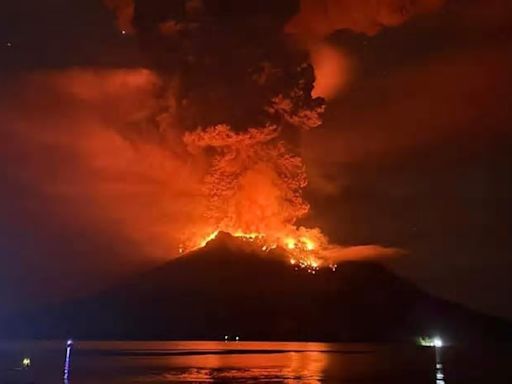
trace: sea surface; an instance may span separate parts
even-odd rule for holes
[[[477,383],[485,384],[512,383],[512,355],[502,350],[498,351],[484,348],[459,348],[452,346],[443,347],[436,353],[434,348],[397,344],[343,344],[288,342],[210,342],[95,342],[75,340],[70,357],[69,384],[162,383],[345,383],[349,384],[378,383],[408,384],[423,383],[448,384],[462,383],[466,384]],[[0,342],[0,384],[21,383],[53,384],[66,382],[63,378],[66,345],[66,341]],[[22,369],[23,358],[30,358],[30,367]]]

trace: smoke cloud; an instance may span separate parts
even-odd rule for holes
[[[314,95],[327,99],[331,99],[347,87],[351,76],[351,60],[342,49],[327,42],[329,36],[339,30],[347,30],[372,36],[376,34],[385,27],[392,27],[400,25],[415,15],[431,12],[436,10],[442,6],[445,0],[422,0],[418,1],[402,0],[365,0],[361,1],[345,0],[300,0],[300,11],[286,24],[285,31],[290,34],[294,35],[300,44],[309,50],[315,75]]]
[[[8,177],[11,183],[30,190],[40,203],[31,209],[33,215],[45,215],[58,226],[71,228],[84,225],[93,228],[102,228],[117,238],[114,242],[135,244],[142,254],[165,258],[176,253],[179,244],[178,233],[195,221],[197,197],[199,193],[199,171],[189,159],[172,149],[181,145],[181,141],[174,143],[171,135],[166,135],[165,140],[154,134],[140,132],[142,122],[153,117],[158,106],[156,95],[159,88],[158,76],[146,69],[115,70],[74,69],[64,71],[35,73],[24,77],[3,91],[10,93],[9,102],[2,103],[1,124],[5,139],[1,144],[3,160],[16,164],[16,169]]]
[[[302,191],[307,183],[305,168],[296,152],[300,131],[313,128],[321,124],[321,115],[324,109],[324,99],[312,97],[314,77],[307,53],[288,41],[282,32],[284,24],[294,12],[292,0],[278,5],[270,1],[254,3],[203,1],[183,2],[135,2],[133,25],[145,51],[163,82],[161,94],[161,110],[154,122],[154,129],[165,134],[178,125],[184,131],[183,139],[189,153],[205,166],[202,185],[202,219],[197,221],[192,233],[185,236],[182,249],[187,251],[219,231],[262,236],[274,246],[282,245],[288,237],[293,238],[306,231],[295,226],[296,222],[307,213],[309,206],[302,198]],[[297,248],[301,243],[305,240],[297,239]]]
[[[413,148],[429,146],[444,141],[464,137],[470,140],[474,136],[486,133],[507,132],[508,102],[512,94],[508,85],[512,80],[509,68],[512,63],[512,54],[501,47],[491,48],[485,47],[440,56],[426,61],[417,66],[398,71],[385,78],[370,78],[359,83],[360,92],[336,104],[334,113],[326,120],[327,129],[311,131],[311,140],[301,148],[307,163],[314,164],[317,171],[326,172],[343,164],[364,163],[397,157]],[[342,130],[336,128],[341,124],[345,126]]]
[[[349,83],[352,64],[348,55],[325,41],[327,36],[340,28],[375,35],[381,27],[399,25],[413,15],[430,11],[441,5],[441,1],[425,1],[412,4],[406,1],[378,1],[366,3],[344,1],[334,2],[290,1],[278,3],[267,1],[244,3],[231,1],[119,2],[109,4],[116,12],[123,25],[127,24],[124,17],[133,13],[132,26],[162,83],[160,90],[160,111],[153,121],[156,131],[166,133],[179,126],[184,132],[183,138],[189,153],[200,157],[204,173],[201,187],[203,202],[197,205],[203,210],[201,225],[196,225],[195,232],[204,231],[202,238],[208,238],[208,233],[223,231],[246,234],[263,234],[273,243],[282,245],[285,238],[299,238],[300,247],[314,247],[327,244],[324,235],[316,236],[313,246],[308,243],[308,230],[295,224],[308,213],[309,205],[301,196],[307,181],[305,166],[297,153],[298,138],[301,130],[308,130],[320,125],[326,99],[332,98]],[[321,233],[313,227],[311,234]],[[293,249],[297,241],[288,242]]]
[[[431,12],[440,8],[445,0],[420,0],[416,1],[406,0],[364,0],[360,1],[348,0],[300,0],[300,12],[287,24],[287,32],[296,33],[307,39],[324,39],[335,31],[344,29],[373,36],[385,27],[392,27],[400,25],[415,15]]]

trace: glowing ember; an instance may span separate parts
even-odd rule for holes
[[[314,239],[303,236],[296,238],[288,236],[281,239],[277,238],[270,241],[270,237],[260,233],[245,233],[241,231],[234,231],[231,235],[246,242],[255,246],[255,249],[259,249],[263,252],[269,252],[279,247],[285,255],[289,257],[290,264],[296,267],[303,268],[314,274],[318,269],[324,265],[320,259]],[[194,245],[180,248],[181,253],[198,249],[204,247],[209,242],[217,237],[221,231],[215,230],[202,238]],[[331,264],[330,266],[334,271],[335,265]]]
[[[203,247],[208,243],[208,242],[212,240],[218,235],[219,231],[218,230],[213,232],[212,233],[202,240],[201,239],[200,245],[196,248]]]

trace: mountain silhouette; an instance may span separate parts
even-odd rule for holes
[[[323,268],[312,274],[300,268],[294,268],[288,261],[275,255],[261,253],[247,247],[246,243],[227,234],[221,234],[203,248],[134,277],[120,285],[93,296],[38,310],[12,319],[5,327],[9,336],[33,338],[62,338],[70,336],[85,339],[222,339],[227,335],[245,340],[381,341],[398,341],[411,340],[417,336],[438,334],[451,341],[482,340],[510,340],[512,334],[510,324],[503,320],[474,312],[459,305],[434,297],[375,262],[344,262],[335,269]]]

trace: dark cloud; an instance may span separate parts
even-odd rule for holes
[[[269,111],[274,98],[282,96],[291,101],[295,109],[311,109],[320,104],[322,100],[313,100],[310,95],[314,80],[312,68],[308,64],[308,55],[286,39],[282,32],[286,21],[296,12],[297,4],[292,0],[276,2],[268,0],[255,2],[223,1],[153,1],[135,1],[133,25],[143,50],[151,62],[153,68],[165,78],[173,89],[172,94],[168,94],[172,105],[168,112],[171,119],[186,129],[192,129],[218,124],[227,124],[238,130],[261,126],[271,123],[285,123],[280,115],[273,116]]]

